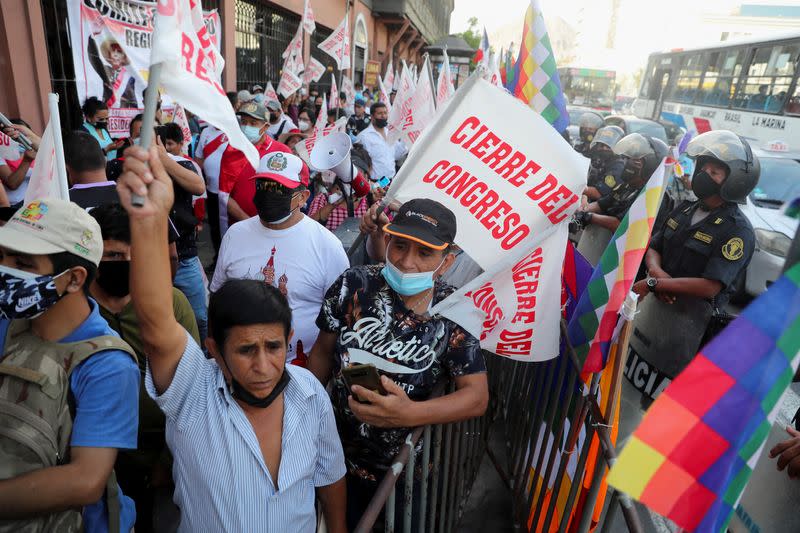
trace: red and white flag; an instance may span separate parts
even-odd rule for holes
[[[1,158],[7,161],[15,161],[21,158],[24,150],[15,140],[1,132],[0,133],[0,158]]]
[[[394,86],[395,79],[395,75],[391,59],[386,69],[386,73],[383,79],[384,84],[385,88],[388,92],[387,91],[387,96],[392,90]]]
[[[383,79],[382,79],[380,75],[378,77],[379,91],[378,100],[387,106],[387,110],[391,113],[391,105],[389,92],[387,90]]]
[[[311,4],[310,0],[305,0],[304,11],[302,22],[302,25],[306,32],[310,35],[315,31],[315,18],[313,10]]]
[[[487,31],[484,26],[483,36],[481,40],[479,49],[476,52],[473,58],[476,64],[481,64],[488,67],[489,54],[490,48]]]
[[[243,152],[252,166],[258,168],[259,154],[256,148],[242,133],[230,102],[220,82],[224,61],[213,42],[203,21],[200,3],[194,0],[160,0],[157,4],[151,50],[151,64],[162,64],[161,85],[174,100],[196,115],[202,118],[226,134],[232,147]]]
[[[293,94],[302,87],[302,80],[288,68],[284,68],[282,72],[278,87],[278,93],[286,98],[287,98]]]
[[[345,101],[342,105],[346,107],[353,103],[355,99],[355,93],[354,86],[352,80],[347,76],[345,74],[342,78],[342,90],[345,94]]]
[[[331,78],[331,82],[330,97],[328,101],[329,107],[335,109],[341,107],[338,88],[337,87],[335,77],[332,72]]]
[[[444,54],[444,58],[439,73],[437,84],[437,107],[440,106],[450,98],[454,94],[455,90],[452,78],[452,74],[450,68],[449,59],[445,49]]]
[[[317,116],[314,127],[312,136],[317,136],[323,131],[325,126],[327,122],[327,114],[328,110],[327,99],[323,93],[323,101],[319,110]]]
[[[329,37],[319,44],[318,48],[336,60],[338,70],[344,70],[350,67],[350,43],[347,18],[346,16]]]
[[[319,80],[326,71],[326,69],[324,65],[312,56],[310,56],[309,63],[304,73],[303,80],[304,84],[308,84],[312,82],[318,82]]]
[[[284,52],[282,54],[282,58],[285,59],[291,56],[298,55],[302,56],[303,36],[303,28],[302,24],[298,26],[297,31]]]
[[[288,56],[286,59],[283,66],[282,71],[286,71],[287,70],[299,78],[304,69],[304,66],[302,60],[302,55],[299,53]]]
[[[490,65],[488,72],[488,76],[487,80],[493,85],[503,88],[504,86],[500,72],[498,63],[499,59],[497,54],[492,53],[491,58],[489,63]]]
[[[387,128],[387,141],[393,143],[402,137],[405,116],[408,111],[414,91],[415,85],[412,78],[407,64],[403,62],[401,73],[396,79],[396,92],[394,103],[389,114]]]
[[[429,66],[429,60],[426,56],[425,62],[420,72],[419,80],[407,105],[403,106],[402,125],[402,131],[401,138],[406,141],[409,146],[414,144],[427,126],[431,123],[435,115],[435,106],[433,92],[428,72]]]
[[[273,86],[271,82],[272,81],[268,81],[264,93],[264,99],[265,97],[264,104],[271,101],[280,102],[278,95]]]
[[[53,120],[48,122],[44,133],[41,138],[40,144],[36,155],[30,180],[24,198],[25,205],[36,199],[55,198],[69,200],[66,183],[66,176],[60,179],[56,166],[55,141],[53,127]]]
[[[187,117],[185,111],[182,106],[178,104],[175,106],[172,121],[178,125],[181,129],[183,136],[184,143],[182,148],[182,152],[184,155],[188,154],[189,145],[191,144],[192,136]]]

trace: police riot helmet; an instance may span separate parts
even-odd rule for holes
[[[637,133],[633,133],[624,137],[614,146],[613,150],[616,155],[625,157],[635,160],[642,160],[641,175],[644,179],[649,179],[662,161],[668,154],[669,149],[665,143],[659,139]]]
[[[707,161],[715,161],[723,164],[727,169],[727,176],[720,189],[720,195],[724,200],[744,204],[747,196],[757,185],[760,174],[760,162],[745,139],[728,130],[714,130],[702,134],[693,139],[687,146],[687,155],[696,161],[693,177],[699,172]]]
[[[610,149],[613,149],[614,147],[625,135],[624,131],[619,126],[611,125],[607,125],[598,129],[590,145],[590,149],[594,149],[597,144],[602,144],[606,146]]]
[[[599,115],[592,112],[587,112],[582,114],[579,120],[579,135],[582,142],[588,143],[592,141],[596,133],[596,131],[604,125],[604,119]]]

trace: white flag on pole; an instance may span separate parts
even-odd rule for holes
[[[302,87],[302,80],[288,68],[284,68],[282,72],[278,87],[278,93],[286,98],[287,98],[293,94]]]
[[[338,88],[337,87],[335,77],[332,72],[331,78],[331,82],[330,97],[328,101],[329,108],[335,109],[341,107]]]
[[[314,32],[316,27],[315,22],[315,18],[313,10],[311,4],[311,0],[305,0],[304,11],[302,25],[306,32],[310,35]]]
[[[264,103],[272,101],[278,102],[280,101],[277,93],[272,85],[271,81],[268,81],[266,88],[264,92]]]
[[[306,84],[313,82],[318,82],[321,77],[325,73],[326,69],[324,65],[312,56],[310,56],[309,63],[305,70],[303,78],[303,82]]]
[[[346,16],[329,37],[319,44],[319,49],[333,58],[336,61],[338,70],[344,70],[350,67],[350,44],[348,28],[348,21]]]
[[[172,120],[175,123],[180,127],[183,134],[183,138],[184,142],[182,150],[184,155],[188,154],[188,150],[192,139],[191,131],[185,111],[182,106],[178,104],[175,107]]]
[[[383,79],[385,88],[388,92],[387,93],[387,97],[394,87],[395,75],[391,59],[386,69],[386,73]]]
[[[437,108],[445,102],[455,93],[455,89],[452,79],[452,74],[450,68],[449,60],[446,50],[444,52],[444,58],[439,73],[437,84]]]
[[[489,72],[488,76],[488,80],[491,84],[502,88],[504,87],[500,73],[499,68],[499,55],[492,53],[491,55]]]
[[[326,95],[323,92],[323,100],[320,108],[318,112],[313,131],[313,136],[317,136],[321,134],[327,122],[327,116],[328,108]]]
[[[50,198],[69,199],[68,193],[64,194],[68,188],[59,181],[56,160],[54,131],[54,127],[52,116],[41,138],[39,148],[36,155],[30,180],[24,198],[25,204],[38,199]]]
[[[393,143],[402,137],[404,118],[408,108],[411,104],[411,99],[413,95],[415,86],[409,70],[407,64],[403,62],[401,73],[399,77],[395,79],[397,92],[388,118],[387,131],[387,141]]]
[[[296,33],[285,50],[282,54],[282,58],[285,59],[288,57],[293,56],[298,54],[302,55],[303,37],[303,28],[302,24],[298,26]]]
[[[343,103],[343,107],[347,108],[350,104],[354,103],[355,97],[355,93],[354,86],[352,80],[348,76],[344,75],[342,78],[342,90],[345,94],[345,102]]]
[[[0,131],[0,158],[1,158],[7,161],[15,161],[21,158],[24,150],[15,140]]]
[[[430,77],[428,73],[429,63],[427,56],[420,72],[419,80],[407,104],[401,108],[402,112],[402,130],[401,137],[409,146],[413,145],[425,129],[433,120],[436,111],[434,102],[433,89],[430,82]]]
[[[378,76],[379,90],[378,101],[383,103],[387,106],[387,110],[390,114],[392,105],[391,105],[389,92],[388,92],[383,79],[382,79],[380,75]]]
[[[212,42],[202,18],[200,3],[192,0],[161,0],[157,6],[151,52],[151,64],[163,63],[161,85],[174,100],[227,135],[231,146],[243,152],[252,166],[258,168],[259,154],[255,147],[242,133],[232,107],[220,82],[220,77],[224,64],[224,60]]]

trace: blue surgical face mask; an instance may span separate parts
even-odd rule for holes
[[[384,267],[381,272],[384,278],[392,289],[399,294],[405,296],[409,296],[417,294],[433,288],[434,284],[433,274],[441,267],[444,262],[444,257],[440,264],[432,271],[428,272],[410,273],[402,273],[388,258],[388,246],[386,252],[386,262]]]
[[[243,125],[240,127],[242,131],[245,136],[251,143],[255,144],[260,140],[261,136],[261,129],[255,126]]]

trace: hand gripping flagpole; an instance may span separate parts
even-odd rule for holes
[[[145,92],[144,111],[141,129],[141,145],[145,150],[149,150],[151,144],[154,136],[154,131],[155,115],[158,99],[158,89],[161,77],[162,63],[151,64],[149,71],[147,88]],[[145,202],[145,197],[132,193],[131,202],[134,207],[143,207]]]

